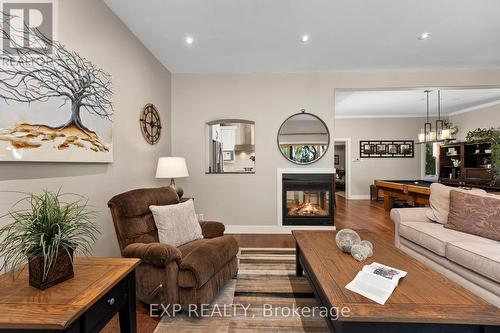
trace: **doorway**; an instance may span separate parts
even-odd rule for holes
[[[350,199],[350,139],[347,138],[341,139],[334,138],[334,166],[336,171],[335,184],[335,195],[340,196],[346,199]]]

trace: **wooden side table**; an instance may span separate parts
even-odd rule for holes
[[[75,277],[42,291],[30,286],[28,282],[28,268],[24,269],[20,276],[14,280],[9,273],[0,276],[0,332],[99,332],[111,319],[118,312],[121,332],[130,333],[136,332],[136,305],[135,282],[135,269],[141,260],[122,258],[75,258],[74,263]]]

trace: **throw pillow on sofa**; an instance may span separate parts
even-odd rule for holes
[[[201,227],[196,216],[193,199],[188,201],[176,204],[161,206],[149,206],[153,216],[158,232],[159,242],[177,247],[186,243],[203,238]]]
[[[448,223],[443,227],[467,233],[476,235],[495,240],[500,241],[500,196],[491,196],[493,195],[480,196],[461,192],[453,189],[450,193],[450,209]]]
[[[426,214],[427,218],[431,220],[445,225],[448,221],[448,217],[450,206],[450,191],[453,190],[479,195],[485,195],[488,193],[486,191],[479,189],[473,189],[469,190],[463,189],[459,189],[441,184],[442,183],[434,183],[430,185],[431,194],[429,200],[430,208],[427,209]]]

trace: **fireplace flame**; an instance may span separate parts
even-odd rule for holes
[[[300,204],[295,204],[294,206],[289,209],[289,215],[292,216],[327,216],[328,214],[327,210],[326,210],[322,208],[317,204],[313,204],[310,202],[304,202]]]

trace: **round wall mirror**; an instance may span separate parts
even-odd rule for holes
[[[293,163],[302,165],[317,162],[326,152],[329,145],[330,137],[328,129],[325,123],[317,116],[306,112],[303,109],[302,112],[292,115],[283,122],[279,129],[277,139],[279,149],[284,157]]]

